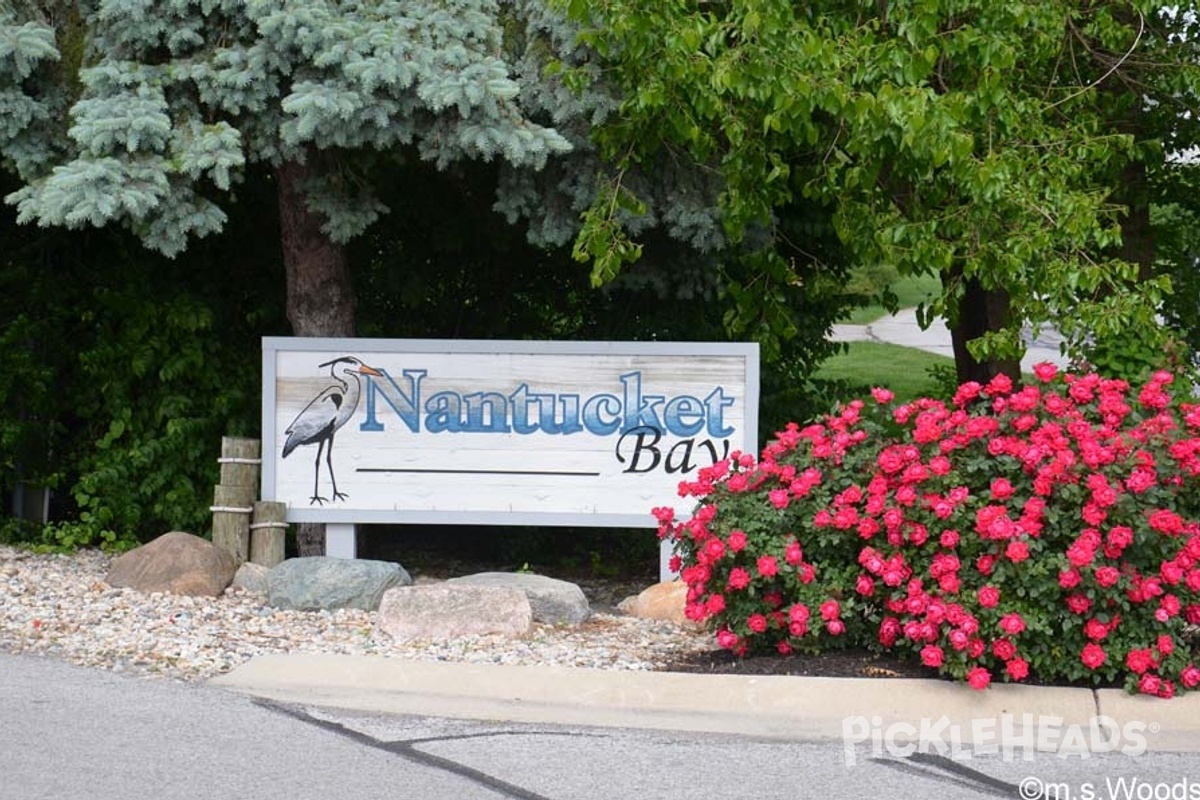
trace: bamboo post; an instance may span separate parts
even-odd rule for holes
[[[241,563],[248,559],[250,535],[249,524],[256,493],[255,486],[232,486],[218,483],[214,491],[212,540],[213,544],[228,551]]]
[[[268,501],[259,501],[254,504],[253,519],[250,525],[250,562],[271,568],[282,562],[285,556],[285,541],[288,524],[284,521],[287,507],[285,503]]]

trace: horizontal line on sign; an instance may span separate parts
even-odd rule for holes
[[[356,471],[362,473],[413,473],[436,474],[485,474],[508,475],[559,476],[570,476],[599,477],[601,472],[567,471],[548,471],[504,470],[472,469],[433,469],[411,468],[357,468]]]

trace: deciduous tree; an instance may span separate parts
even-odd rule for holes
[[[946,317],[952,326],[960,380],[985,378],[998,371],[1014,372],[1023,328],[1051,323],[1063,328],[1077,356],[1094,340],[1117,341],[1132,331],[1157,331],[1154,315],[1168,282],[1149,269],[1146,182],[1130,180],[1159,171],[1169,150],[1194,142],[1197,59],[1194,15],[1148,2],[933,0],[917,3],[844,0],[799,4],[774,0],[663,3],[652,0],[562,0],[561,5],[586,27],[582,40],[596,50],[623,99],[620,111],[595,136],[621,172],[669,149],[715,169],[723,179],[721,206],[727,234],[735,240],[766,230],[774,242],[785,207],[800,197],[830,208],[839,237],[858,263],[890,263],[906,274],[937,273],[945,291],[924,313]],[[638,204],[623,186],[592,204],[578,242],[602,279],[637,254],[632,235],[608,209]],[[767,249],[757,279],[772,286],[805,282],[807,273]]]

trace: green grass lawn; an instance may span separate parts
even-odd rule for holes
[[[940,280],[933,276],[922,276],[918,277],[902,277],[890,286],[899,299],[899,308],[915,307],[939,294],[941,290]],[[854,310],[844,321],[851,324],[869,324],[889,314],[882,306],[872,305]]]
[[[892,390],[900,401],[907,401],[923,395],[932,395],[938,393],[939,383],[928,374],[929,367],[943,365],[953,369],[954,363],[952,359],[915,349],[896,345],[872,342],[851,342],[847,353],[830,358],[821,366],[815,377],[829,379],[840,379],[866,387],[881,386]]]

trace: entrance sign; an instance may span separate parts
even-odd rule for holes
[[[757,453],[758,349],[754,344],[341,339],[271,337],[263,339],[263,499],[286,502],[290,522],[507,524],[655,527],[651,507],[675,505],[678,516],[688,516],[694,502],[678,498],[677,484],[734,451]]]

